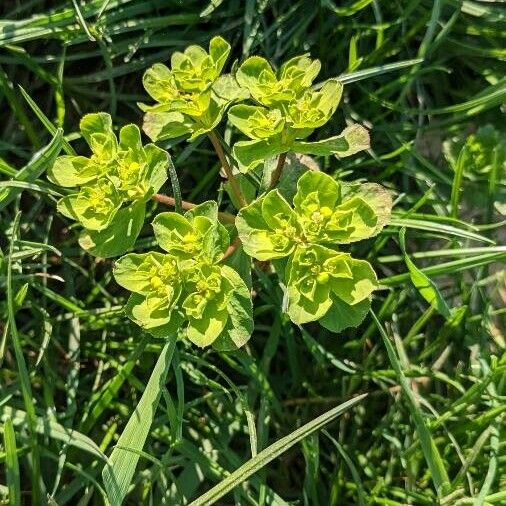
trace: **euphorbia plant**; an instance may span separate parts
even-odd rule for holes
[[[350,254],[338,250],[336,246],[362,240],[377,234],[388,220],[391,206],[391,197],[383,188],[375,184],[352,186],[339,183],[325,173],[309,171],[299,178],[292,208],[276,188],[239,211],[236,224],[245,252],[259,260],[278,260],[274,263],[277,273],[287,288],[287,312],[292,321],[299,324],[317,320],[331,330],[338,331],[361,322],[369,308],[371,292],[377,288],[377,278],[368,261],[353,259]]]
[[[229,235],[224,226],[219,223],[216,202],[209,201],[196,207],[182,215],[171,212],[158,214],[152,224],[158,245],[167,253],[150,252],[142,254],[129,254],[123,257],[115,264],[114,275],[119,284],[133,292],[126,306],[126,312],[131,319],[153,334],[164,337],[185,326],[184,334],[191,341],[199,346],[211,345],[222,350],[240,347],[247,341],[252,331],[252,305],[248,287],[236,271],[221,262],[230,244]]]
[[[58,203],[58,210],[64,215],[80,223],[84,229],[79,238],[80,245],[92,254],[104,257],[112,257],[122,254],[133,247],[144,222],[146,203],[163,185],[167,178],[168,153],[153,144],[142,145],[140,129],[134,124],[124,126],[119,132],[119,139],[115,136],[110,115],[102,113],[84,115],[80,123],[81,134],[88,144],[92,152],[90,157],[65,155],[57,158],[55,164],[48,170],[48,178],[54,183],[64,187],[72,188],[72,193],[62,198]]]
[[[276,273],[285,292],[286,312],[295,324],[317,321],[334,332],[360,324],[369,307],[372,292],[377,288],[377,277],[368,261],[353,258],[345,249],[350,243],[376,236],[388,221],[392,204],[390,194],[378,184],[341,182],[324,173],[308,169],[297,181],[288,177],[295,189],[279,185],[287,154],[346,157],[369,147],[369,132],[361,125],[349,125],[341,134],[322,140],[309,138],[315,131],[329,121],[342,97],[342,85],[336,78],[314,87],[321,63],[304,55],[290,59],[276,72],[264,58],[252,56],[230,74],[222,74],[231,47],[220,36],[211,39],[208,51],[196,45],[173,54],[170,67],[156,63],[144,74],[143,85],[156,104],[139,106],[145,112],[143,129],[153,142],[186,135],[190,142],[204,134],[209,136],[224,168],[232,202],[239,214],[219,213],[217,201],[209,201],[199,205],[184,203],[187,213],[161,212],[151,222],[160,251],[131,252],[116,261],[113,273],[117,282],[132,293],[124,309],[129,318],[155,336],[164,338],[178,333],[195,344],[227,351],[242,346],[250,337],[253,327],[250,275],[252,261],[269,262],[261,267]],[[117,140],[108,114],[100,113],[83,117],[80,131],[92,150],[92,157],[60,157],[50,172],[49,179],[62,186],[79,188],[59,201],[59,210],[85,227],[79,243],[91,253],[100,256],[117,256],[135,248],[135,240],[143,224],[145,204],[150,198],[173,205],[177,201],[157,193],[165,181],[169,154],[152,144],[142,145],[138,128],[131,124],[121,129]],[[224,117],[250,140],[238,140],[231,149],[215,130]],[[249,185],[247,192],[239,177]],[[227,227],[220,223],[226,217]]]
[[[342,84],[336,80],[328,80],[316,91],[311,89],[311,85],[320,70],[320,63],[305,56],[296,57],[283,64],[277,75],[265,58],[254,56],[246,60],[239,68],[236,75],[238,83],[249,92],[251,99],[256,105],[237,104],[231,107],[228,113],[229,121],[251,140],[238,142],[234,145],[233,152],[241,170],[247,172],[260,165],[267,158],[290,152],[323,156],[328,155],[348,156],[367,148],[369,144],[369,137],[366,129],[359,125],[354,125],[345,129],[341,134],[327,139],[313,142],[304,141],[315,130],[328,122],[339,104],[342,94]]]
[[[157,103],[153,105],[140,104],[140,108],[146,113],[144,119],[144,131],[153,140],[161,140],[190,134],[190,141],[211,131],[218,125],[227,106],[234,100],[240,97],[240,88],[231,76],[220,76],[230,52],[230,45],[222,37],[214,37],[210,42],[208,52],[196,45],[189,46],[183,53],[177,51],[172,55],[170,68],[158,62],[145,72],[143,79],[144,88]]]

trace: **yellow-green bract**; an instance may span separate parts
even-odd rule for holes
[[[240,97],[241,90],[232,75],[220,75],[230,52],[230,45],[222,37],[213,37],[210,42],[208,52],[198,45],[189,46],[183,53],[176,51],[171,57],[171,69],[159,62],[146,71],[143,77],[143,85],[147,92],[157,103],[151,106],[138,104],[145,113],[143,129],[152,140],[160,140],[187,135],[193,140],[215,128],[220,121],[227,106]]]
[[[230,242],[228,232],[218,221],[217,203],[210,201],[193,208],[183,216],[173,212],[160,213],[152,223],[157,243],[166,253],[152,252],[141,254],[128,254],[117,261],[114,271],[115,281],[132,292],[125,310],[132,320],[157,337],[165,338],[184,327],[184,335],[195,344],[201,347],[212,345],[217,349],[228,350],[240,347],[248,340],[253,329],[252,304],[249,289],[236,271],[221,262]]]
[[[388,221],[392,204],[390,194],[378,184],[352,185],[340,183],[324,173],[308,171],[299,179],[292,207],[276,189],[271,191],[240,211],[236,220],[237,229],[246,253],[260,260],[273,260],[278,273],[287,287],[288,313],[293,322],[300,324],[317,320],[326,327],[334,331],[359,324],[369,307],[371,293],[377,288],[377,278],[368,261],[354,259],[348,254],[336,250],[336,245],[359,241],[376,235]]]
[[[80,237],[80,243],[82,247],[97,256],[107,257],[120,255],[133,246],[143,224],[145,212],[145,202],[157,192],[167,179],[166,173],[169,159],[168,153],[153,144],[143,146],[139,129],[136,125],[130,124],[120,129],[118,138],[113,131],[111,116],[103,112],[85,115],[80,122],[81,133],[93,153],[89,157],[65,155],[57,158],[54,164],[48,171],[48,179],[58,185],[71,188],[75,191],[58,201],[58,210],[64,215],[79,222],[85,228]]]
[[[305,154],[348,156],[369,147],[369,136],[367,130],[360,125],[353,125],[347,128],[339,135],[316,142],[303,141],[316,129],[328,122],[338,106],[341,99],[343,86],[338,80],[327,80],[318,91],[313,91],[310,86],[321,68],[318,60],[312,60],[305,54],[286,61],[276,74],[266,59],[256,56],[250,57],[240,66],[236,74],[237,83],[249,93],[254,104],[241,104],[233,105],[228,112],[228,118],[233,125],[251,140],[239,141],[233,146],[233,153],[241,171],[248,172],[262,164],[265,159],[289,152]]]

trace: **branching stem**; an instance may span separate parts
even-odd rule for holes
[[[208,134],[209,138],[210,139],[226,174],[231,187],[233,193],[236,198],[238,203],[241,208],[246,206],[247,202],[242,191],[238,182],[234,175],[223,150],[222,146],[218,137],[214,131],[210,131]]]
[[[271,178],[270,189],[274,188],[278,183],[281,177],[282,173],[285,163],[287,155],[287,152],[283,153],[281,153],[278,158],[277,165],[273,173]]]
[[[174,198],[163,194],[157,194],[153,196],[153,200],[154,200],[168,206],[175,207],[176,202]],[[235,223],[235,216],[232,214],[224,212],[218,212],[218,219],[224,223]],[[185,210],[189,210],[197,206],[194,203],[186,201],[182,201],[182,208]]]
[[[225,252],[223,257],[221,260],[221,262],[225,261],[228,257],[230,257],[241,243],[241,239],[237,236]]]

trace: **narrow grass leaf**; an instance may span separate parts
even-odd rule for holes
[[[5,476],[8,489],[9,500],[9,504],[13,506],[17,506],[21,504],[20,472],[19,467],[15,434],[11,418],[7,418],[4,422],[3,429],[3,435],[5,454]]]
[[[172,187],[175,204],[175,212],[181,214],[183,213],[182,198],[181,193],[180,186],[177,173],[174,164],[170,155],[168,157],[168,170]]]
[[[109,500],[112,506],[120,506],[127,493],[139,459],[139,453],[134,453],[142,451],[145,442],[150,430],[170,365],[176,342],[175,334],[164,346],[161,352],[142,396],[119,439],[110,457],[110,463],[103,468],[102,477]],[[132,451],[127,451],[118,447],[128,448]]]
[[[455,165],[455,172],[453,181],[451,194],[450,201],[450,207],[451,215],[454,219],[458,217],[458,211],[461,191],[462,181],[464,170],[468,162],[469,156],[468,148],[465,145],[460,152]]]
[[[424,299],[442,315],[448,320],[451,316],[450,309],[437,287],[428,276],[427,276],[415,265],[406,252],[405,245],[405,227],[400,232],[400,246],[403,253],[405,262],[408,268],[411,280],[413,284]]]
[[[34,431],[38,434],[51,438],[87,452],[104,461],[107,461],[107,458],[96,444],[87,436],[73,429],[68,429],[56,422],[42,417],[35,417]],[[28,416],[26,412],[9,406],[4,406],[0,408],[0,421],[5,422],[5,420],[10,419],[15,427],[26,428],[28,421]]]
[[[370,310],[373,319],[381,335],[390,362],[395,372],[408,406],[409,410],[414,422],[416,432],[419,438],[423,453],[428,466],[430,470],[432,479],[439,498],[449,492],[450,483],[444,462],[428,428],[410,385],[404,373],[394,348],[385,330],[374,312]]]
[[[20,225],[21,212],[18,212],[15,217],[12,229],[12,234],[9,249],[9,257],[7,265],[7,320],[11,335],[13,348],[18,370],[21,391],[27,415],[28,426],[30,435],[30,442],[32,457],[32,504],[38,504],[40,497],[40,456],[36,432],[36,415],[31,386],[30,378],[23,353],[23,349],[18,332],[15,317],[15,311],[12,278],[12,257]]]
[[[60,152],[63,139],[63,130],[57,129],[51,142],[37,153],[34,156],[27,165],[22,168],[13,176],[13,180],[0,183],[0,210],[4,209],[23,189],[29,189],[57,195],[59,194],[44,184],[35,183],[35,180],[40,177],[53,162]]]
[[[58,129],[49,119],[43,112],[36,103],[24,89],[21,85],[19,85],[20,91],[23,96],[35,114],[49,133],[54,136],[57,133]],[[62,138],[62,147],[65,152],[69,155],[76,155],[75,151],[65,138]]]
[[[288,435],[280,439],[260,452],[253,458],[249,460],[238,468],[226,478],[217,485],[191,503],[190,506],[206,506],[211,505],[221,498],[234,488],[298,442],[312,433],[320,429],[334,419],[342,414],[365,398],[368,394],[362,394],[347,401],[326,412]]]
[[[407,219],[395,217],[390,221],[390,226],[411,228],[446,235],[451,235],[459,237],[493,244],[495,242],[484,236],[449,225],[434,222],[426,220],[412,219]]]
[[[421,269],[420,270],[427,275],[434,276],[452,274],[466,270],[497,262],[503,262],[506,258],[506,253],[501,252],[487,254],[475,255],[470,257],[443,263],[425,268]],[[387,286],[395,286],[401,284],[410,278],[410,272],[391,276],[379,280],[379,284]]]

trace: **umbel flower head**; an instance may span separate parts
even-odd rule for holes
[[[336,246],[362,240],[376,235],[388,221],[392,204],[390,194],[377,184],[355,185],[346,185],[321,172],[308,171],[299,179],[292,207],[277,190],[272,190],[241,210],[236,220],[236,224],[245,252],[259,260],[284,260],[275,263],[277,272],[287,287],[287,313],[294,322],[300,324],[317,320],[329,329],[337,331],[349,326],[358,324],[368,310],[371,293],[377,286],[376,276],[368,261],[354,259],[347,253],[337,251]]]
[[[250,57],[237,69],[236,78],[238,83],[249,95],[254,104],[236,104],[229,109],[228,116],[231,123],[251,140],[237,142],[233,148],[233,153],[242,172],[251,171],[263,163],[265,159],[277,156],[283,153],[292,152],[304,154],[348,156],[369,147],[369,138],[367,130],[359,125],[353,125],[347,128],[339,135],[316,142],[305,141],[315,130],[328,122],[336,110],[341,99],[343,87],[341,83],[334,79],[328,80],[317,90],[310,88],[320,69],[320,61],[311,59],[305,54],[286,61],[276,73],[265,59],[257,56]]]
[[[171,68],[158,62],[147,70],[143,77],[143,85],[147,92],[155,101],[155,105],[138,104],[145,113],[143,130],[153,140],[160,140],[190,134],[191,141],[216,127],[220,120],[226,107],[237,98],[240,90],[234,78],[230,75],[220,76],[230,52],[230,45],[222,37],[213,37],[210,42],[208,51],[197,45],[191,45],[182,52],[174,52],[171,58]]]
[[[134,244],[144,220],[146,201],[157,192],[167,179],[166,172],[169,159],[168,153],[153,144],[143,146],[140,131],[136,125],[130,124],[120,129],[118,138],[113,131],[111,116],[103,112],[85,115],[80,122],[81,133],[91,149],[91,156],[59,156],[48,172],[48,178],[55,184],[72,189],[72,193],[62,198],[58,203],[58,209],[63,215],[80,223],[85,230],[81,235],[80,242],[82,247],[99,256],[115,256],[123,253]]]
[[[127,254],[116,262],[114,274],[116,280],[120,285],[133,292],[126,306],[127,315],[135,322],[157,337],[165,338],[183,328],[185,337],[198,346],[202,347],[211,345],[220,350],[239,348],[248,340],[253,329],[252,306],[249,289],[236,271],[221,262],[230,242],[228,232],[218,221],[217,203],[210,201],[197,206],[183,215],[172,212],[160,213],[152,223],[158,245],[165,253],[151,252],[140,254]]]

